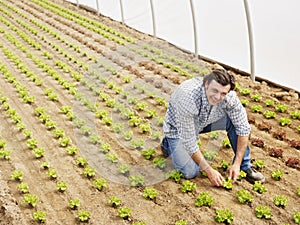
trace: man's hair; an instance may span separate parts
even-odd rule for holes
[[[226,85],[230,84],[230,90],[234,90],[235,86],[235,81],[234,76],[230,74],[225,70],[219,69],[215,69],[217,70],[214,70],[209,74],[205,76],[204,75],[203,81],[204,85],[207,81],[209,85],[211,81],[214,80],[218,83],[222,85],[222,86],[226,86]]]

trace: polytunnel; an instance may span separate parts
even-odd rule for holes
[[[108,1],[102,0],[73,0],[78,6],[82,5],[89,6],[100,14],[110,17],[140,31],[163,39],[183,49],[193,53],[243,71],[254,77],[259,77],[283,86],[299,91],[300,81],[297,77],[300,67],[297,61],[300,56],[298,49],[300,48],[300,32],[298,28],[300,24],[300,16],[297,11],[300,3],[296,0],[291,0],[287,3],[281,0],[251,1],[246,0],[232,1],[208,0],[177,0],[175,4],[173,0],[112,0]]]

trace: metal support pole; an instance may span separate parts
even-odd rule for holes
[[[100,15],[99,1],[100,0],[96,0],[97,12],[98,15]]]
[[[197,31],[196,20],[195,16],[194,7],[193,0],[190,0],[190,4],[192,17],[193,23],[194,39],[194,45],[195,51],[194,49],[195,57],[198,57],[198,42]]]
[[[118,1],[120,2],[120,6],[121,12],[122,23],[126,22],[124,20],[124,13],[123,4],[122,0]]]
[[[154,9],[153,0],[150,0],[151,12],[152,18],[153,32],[153,36],[156,37],[156,27],[155,14]]]
[[[251,80],[255,81],[255,71],[254,54],[253,38],[252,27],[250,15],[249,8],[247,0],[244,0],[244,5],[246,16],[248,32],[249,43],[250,55],[250,70],[251,70],[250,74]]]
[[[77,0],[76,3],[77,7],[79,7],[79,0]]]

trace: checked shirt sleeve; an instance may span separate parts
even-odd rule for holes
[[[226,111],[234,126],[236,130],[237,135],[242,136],[249,136],[251,129],[251,128],[248,121],[247,114],[245,109],[242,105],[239,99],[234,91],[231,91],[226,98]]]
[[[195,103],[193,98],[187,93],[183,91],[178,92],[176,96],[176,94],[173,96],[175,101],[173,103],[175,107],[176,113],[176,121],[178,132],[179,138],[180,138],[185,149],[189,154],[192,154],[198,151],[197,138],[198,136],[195,125],[195,119],[198,111]]]

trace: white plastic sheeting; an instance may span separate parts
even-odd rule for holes
[[[250,73],[250,53],[246,15],[243,0],[193,0],[196,22],[197,41],[198,45],[195,50],[194,32],[190,0],[152,0],[153,6],[153,12],[151,9],[151,0],[72,0],[71,2],[89,6],[95,8],[98,12],[115,20],[120,21],[142,32],[157,36],[191,52],[197,52],[201,55],[239,69],[244,71]],[[280,0],[248,0],[251,21],[253,30],[255,75],[269,80],[281,85],[300,91],[300,81],[299,77],[300,65],[298,61],[300,58],[300,14],[298,13],[300,6],[300,0],[290,0],[286,1]],[[154,19],[152,16],[152,12],[154,13]],[[155,22],[153,26],[153,18]]]

